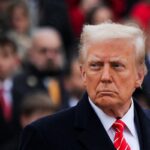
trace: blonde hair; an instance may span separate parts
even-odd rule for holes
[[[80,47],[80,57],[81,63],[83,63],[85,59],[86,55],[86,52],[89,46],[94,43],[101,42],[106,40],[117,39],[129,39],[129,42],[132,42],[135,46],[135,52],[138,65],[139,67],[139,65],[143,67],[145,73],[145,75],[147,71],[145,63],[145,37],[143,31],[139,28],[134,26],[130,26],[114,23],[100,23],[102,24],[94,25],[85,25],[82,32],[80,42],[81,42]]]

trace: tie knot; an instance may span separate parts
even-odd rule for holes
[[[116,120],[112,126],[117,132],[121,132],[122,133],[124,129],[125,125],[126,126],[124,122],[118,119],[119,120]]]

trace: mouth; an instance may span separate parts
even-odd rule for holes
[[[114,91],[106,90],[102,90],[104,91],[99,91],[96,93],[100,96],[112,96],[116,94],[116,92]]]

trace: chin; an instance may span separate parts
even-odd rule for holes
[[[101,107],[111,107],[115,105],[116,103],[116,99],[115,99],[111,97],[105,96],[107,97],[104,97],[96,99],[94,103],[98,106]]]

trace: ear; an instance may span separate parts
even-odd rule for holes
[[[135,87],[137,88],[141,87],[142,83],[144,79],[145,73],[144,74],[144,70],[145,69],[142,68],[138,69],[137,76],[135,84],[136,84]]]
[[[86,86],[86,75],[85,68],[84,64],[81,64],[80,67],[81,76],[84,86]]]

